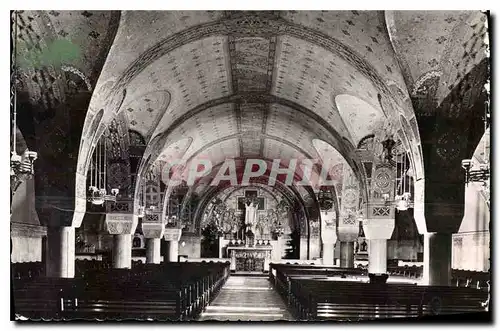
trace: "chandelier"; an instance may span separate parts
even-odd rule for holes
[[[116,197],[119,193],[119,189],[115,188],[111,189],[111,195],[107,194],[106,185],[107,162],[106,161],[106,144],[99,141],[95,148],[94,152],[94,156],[95,156],[93,165],[89,168],[89,174],[90,180],[88,201],[95,205],[101,206],[107,201],[116,202]]]
[[[400,170],[398,176],[400,180],[395,197],[395,206],[397,210],[401,211],[405,211],[413,207],[413,203],[411,200],[412,195],[410,191],[411,189],[410,185],[411,169],[411,165],[409,161],[408,157],[406,153],[402,153],[401,158],[402,158],[402,162]]]
[[[22,155],[18,155],[16,149],[17,119],[17,90],[16,86],[17,72],[17,64],[16,60],[17,56],[17,11],[13,11],[14,36],[13,49],[11,61],[11,91],[10,100],[12,115],[12,146],[10,162],[11,194],[14,193],[22,182],[33,177],[34,173],[34,162],[37,158],[37,153],[26,149]]]
[[[395,163],[393,159],[393,149],[396,145],[396,141],[394,140],[392,135],[391,135],[387,137],[387,139],[381,142],[383,149],[382,156],[381,154],[382,160],[383,162],[391,164],[394,167]]]

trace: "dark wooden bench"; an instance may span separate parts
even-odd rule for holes
[[[482,304],[487,298],[487,292],[478,290],[474,288],[462,288],[442,286],[418,286],[414,284],[372,284],[349,279],[361,274],[358,269],[323,268],[316,266],[294,266],[278,264],[270,264],[270,279],[275,282],[275,287],[286,301],[298,319],[317,320],[354,320],[382,318],[413,317],[438,314],[458,314],[470,312],[485,312]],[[346,281],[340,281],[328,279],[333,274],[340,274]]]
[[[215,296],[229,276],[229,263],[166,263],[161,265],[146,265],[130,270],[109,269],[104,271],[97,268],[92,270],[80,277],[73,279],[59,279],[43,278],[14,289],[16,313],[32,318],[71,319],[79,318],[90,319],[129,319],[182,320],[195,318],[211,301]]]
[[[470,312],[483,312],[484,310],[480,303],[486,300],[487,294],[482,291],[470,288],[465,288],[430,286],[418,286],[410,284],[373,284],[357,282],[330,281],[296,278],[290,277],[289,284],[288,302],[296,314],[297,318],[319,320],[350,320],[380,318],[411,317],[442,314],[458,314]]]

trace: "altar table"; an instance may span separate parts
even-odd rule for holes
[[[227,249],[228,254],[231,259],[231,270],[235,270],[237,272],[264,272],[269,270],[269,265],[271,258],[272,246],[259,246],[249,247],[237,246],[231,247],[230,245]]]

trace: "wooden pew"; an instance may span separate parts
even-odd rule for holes
[[[229,276],[229,263],[167,263],[163,265],[145,265],[132,270],[109,269],[105,271],[101,270],[91,270],[82,277],[71,279],[55,279],[45,278],[29,284],[23,284],[15,290],[15,297],[16,313],[32,318],[71,319],[78,318],[97,319],[123,319],[130,318],[137,319],[182,320],[195,318],[213,299]]]
[[[271,263],[269,269],[269,278],[272,284],[273,283],[276,290],[283,295],[287,293],[288,289],[288,283],[287,279],[291,276],[298,277],[320,279],[321,278],[338,276],[344,278],[349,278],[353,276],[367,276],[368,274],[367,270],[360,268],[351,268],[327,267],[320,265],[301,265],[275,264]]]
[[[277,264],[270,264],[270,279],[275,282],[275,287],[284,298],[298,319],[317,320],[354,320],[380,318],[414,317],[432,314],[449,314],[485,311],[481,303],[485,301],[487,296],[487,292],[469,288],[465,288],[430,286],[419,286],[412,284],[371,284],[358,281],[348,281],[360,274],[358,270],[334,268],[334,269],[315,267],[293,266]],[[335,281],[325,278],[333,273],[341,273],[346,281]]]
[[[298,279],[290,278],[289,304],[295,312],[298,318],[312,320],[352,320],[382,318],[409,317],[437,314],[453,314],[484,311],[481,305],[486,296],[484,292],[473,289],[464,288],[429,286],[417,286],[410,284],[372,284],[366,283],[330,281],[306,279]]]

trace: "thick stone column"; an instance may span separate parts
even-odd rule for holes
[[[321,229],[322,251],[322,261],[324,265],[335,265],[334,253],[334,249],[337,239],[337,235],[336,231],[337,229],[336,224],[337,220],[337,216],[334,210],[330,211],[320,211],[321,223]]]
[[[391,238],[395,225],[394,212],[393,208],[372,204],[368,204],[368,214],[369,218],[363,221],[363,230],[368,241],[368,261],[369,259],[368,270],[369,274],[387,276],[387,240]]]
[[[371,274],[379,275],[387,273],[387,239],[370,239],[368,246],[368,262],[369,260],[368,268],[368,272]]]
[[[146,238],[146,263],[153,264],[159,264],[161,261],[161,238]]]
[[[109,233],[113,235],[112,264],[113,268],[126,269],[130,269],[132,264],[131,256],[132,246],[132,236],[137,226],[138,221],[138,217],[131,213],[106,213],[106,226]],[[123,202],[124,204],[128,202]]]
[[[340,244],[340,267],[343,268],[354,268],[354,241],[341,241]]]
[[[130,269],[131,267],[132,255],[131,257],[132,245],[132,234],[114,234],[113,237],[112,262],[113,268],[124,269]]]
[[[142,227],[142,231],[146,240],[146,263],[151,264],[159,264],[161,261],[161,239],[164,233],[164,224],[157,222],[146,222],[145,223],[143,219]],[[152,219],[151,215],[147,215],[147,220],[151,221]]]
[[[323,255],[322,260],[324,265],[334,265],[334,250],[335,244],[331,243],[327,243],[323,242],[322,247],[322,251]]]
[[[354,243],[357,239],[359,234],[359,222],[358,215],[359,211],[360,187],[358,180],[349,165],[344,161],[343,166],[342,201],[338,223],[338,239],[340,242],[340,267],[347,268],[354,268]]]
[[[46,247],[41,249],[46,249],[46,273],[47,277],[70,278],[74,278],[75,274],[75,227],[47,227],[47,234]]]
[[[179,250],[178,246],[180,238],[182,233],[182,229],[176,228],[166,228],[164,234],[164,238],[166,242],[166,250],[164,256],[164,262],[178,262],[178,256]]]
[[[164,257],[164,261],[169,262],[177,262],[178,260],[178,241],[174,240],[170,240],[166,241],[166,253]]]
[[[368,202],[363,206],[367,208],[364,213],[365,217],[362,223],[365,236],[368,241],[368,255],[369,262],[368,269],[370,278],[370,282],[379,283],[385,283],[388,277],[387,270],[387,240],[391,238],[393,232],[395,227],[395,207],[386,202],[395,200],[396,167],[379,159],[372,166],[371,194],[368,199]]]
[[[452,242],[452,235],[449,233],[424,233],[424,257],[423,278],[422,280],[425,285],[438,285],[449,286],[451,282]]]

